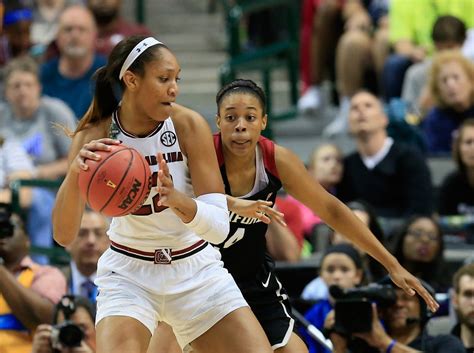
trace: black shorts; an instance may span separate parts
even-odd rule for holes
[[[273,272],[270,272],[263,281],[255,279],[255,280],[243,282],[237,282],[245,298],[264,330],[271,345],[274,350],[284,346],[288,343],[294,328],[294,320],[291,316],[291,308],[287,293]]]

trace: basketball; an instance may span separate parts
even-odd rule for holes
[[[145,158],[135,149],[122,145],[112,145],[110,151],[94,151],[102,157],[99,161],[87,159],[88,170],[81,170],[79,176],[79,187],[80,191],[90,208],[103,214],[110,217],[117,217],[129,214],[137,210],[147,198],[151,188],[151,172],[148,164]]]

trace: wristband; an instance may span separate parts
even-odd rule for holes
[[[392,339],[392,340],[388,346],[386,350],[386,353],[391,353],[393,348],[395,345],[397,341],[394,339]]]

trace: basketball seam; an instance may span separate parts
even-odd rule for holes
[[[137,197],[133,206],[134,207],[129,207],[129,211],[125,211],[118,215],[117,217],[122,216],[126,214],[126,212],[130,212],[131,213],[137,211],[139,207],[138,208],[138,203],[142,198],[144,193],[147,189],[148,188],[149,178],[147,178],[146,182],[146,186],[142,188],[141,192],[140,197]],[[142,158],[139,158],[140,161],[146,176],[146,169],[144,168],[149,168],[148,164],[145,164]],[[140,203],[142,204],[146,201],[144,200]],[[135,157],[132,152],[133,157],[135,158]]]
[[[126,170],[124,170],[123,174],[121,179],[117,185],[114,191],[109,198],[102,208],[100,210],[101,213],[109,204],[115,195],[118,190],[119,190],[121,185],[126,177],[131,167],[134,156],[133,155],[130,148],[125,149],[130,152],[132,156],[131,160],[129,162]]]
[[[94,171],[91,176],[88,183],[86,195],[87,202],[90,206],[90,197],[89,197],[91,185],[97,172],[98,172],[101,168],[100,164]],[[102,164],[114,155],[124,150],[125,149],[120,149],[118,150],[113,152],[104,159],[101,163]],[[130,148],[126,148],[127,151]]]

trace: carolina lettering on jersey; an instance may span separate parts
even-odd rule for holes
[[[177,151],[175,152],[168,152],[163,154],[164,160],[168,163],[183,161],[182,151]],[[157,158],[154,154],[150,156],[144,156],[147,161],[149,165],[158,165]]]
[[[272,261],[270,257],[266,255],[266,243],[265,236],[268,225],[255,218],[243,217],[229,211],[230,223],[230,231],[225,241],[218,245],[222,255],[222,259],[226,267],[237,281],[254,279],[257,273],[263,276]],[[261,136],[259,143],[261,159],[256,163],[260,163],[261,168],[257,168],[257,176],[258,180],[269,180],[266,184],[255,190],[251,194],[243,198],[250,200],[266,200],[274,202],[278,191],[282,186],[276,167],[274,156],[274,146],[273,142]],[[226,174],[221,144],[220,133],[213,136],[221,172],[225,186],[226,193],[232,196],[232,191]]]

